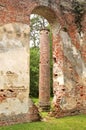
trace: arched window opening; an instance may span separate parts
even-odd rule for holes
[[[41,16],[36,14],[31,14],[31,16],[30,16],[30,95],[34,99],[34,98],[38,98],[39,97],[39,100],[41,100],[41,97],[40,97],[40,91],[41,91],[41,94],[42,94],[42,90],[40,90],[40,85],[42,85],[42,87],[43,87],[42,83],[45,84],[45,87],[47,87],[47,84],[50,85],[50,90],[47,90],[47,88],[42,88],[42,89],[46,89],[45,91],[43,90],[44,91],[44,94],[42,95],[42,100],[45,100],[45,101],[42,101],[42,104],[43,104],[43,102],[46,102],[47,99],[49,99],[48,103],[49,102],[49,105],[46,105],[47,107],[46,110],[49,110],[50,109],[50,97],[52,97],[53,96],[53,93],[52,90],[54,90],[52,89],[53,80],[52,80],[52,66],[54,65],[52,64],[52,32],[51,32],[51,28],[50,25],[47,20],[44,17]],[[47,57],[46,56],[43,56],[44,55],[45,55],[44,52],[41,54],[43,48],[41,47],[40,42],[42,42],[41,40],[42,40],[41,38],[44,38],[43,40],[43,45],[45,43],[45,46],[47,42],[49,42],[49,47],[50,49],[49,49],[49,54],[48,55],[49,57],[48,58],[47,61],[46,60]],[[43,64],[41,62],[46,62],[46,64],[49,64],[49,68],[48,68],[48,71],[50,70],[50,72],[49,73],[51,73],[48,75],[48,77],[46,77],[48,72],[43,72],[43,70],[41,72],[39,72],[41,69],[43,67],[44,69],[45,69],[45,71],[47,71],[47,69],[46,68],[44,68]],[[42,79],[42,81],[40,80],[41,77],[44,77],[44,79]],[[45,76],[44,75],[42,76],[42,72],[45,73]],[[48,92],[48,96],[49,96],[50,93],[50,97],[47,97],[47,95],[46,94]],[[42,109],[44,109],[45,110],[45,107],[42,107]],[[46,51],[46,47],[44,47],[45,49],[44,51]],[[44,82],[49,82],[49,83],[44,83]],[[49,41],[46,41],[46,39]],[[42,61],[40,59],[43,59]],[[47,99],[44,99],[44,98],[47,98]],[[43,35],[45,35],[44,37]],[[45,61],[43,61],[43,60],[45,60]],[[40,65],[41,63],[42,65]],[[40,66],[42,66],[41,68]],[[45,91],[47,92],[45,93]],[[40,103],[38,103],[40,105]],[[41,84],[40,81],[41,81]],[[40,101],[37,101],[40,102]],[[40,58],[40,57],[42,57]],[[43,58],[44,57],[44,59]],[[50,62],[48,63],[48,62]],[[44,96],[44,98],[43,97]],[[43,33],[44,33],[44,34]],[[41,36],[42,35],[42,36]],[[46,38],[46,39],[45,38]],[[48,39],[47,38],[48,38]],[[46,43],[45,42],[46,42]],[[47,46],[48,47],[48,46]],[[46,52],[45,52],[46,53]],[[42,56],[41,55],[42,55]],[[49,55],[50,55],[50,56]],[[41,74],[40,74],[41,73]],[[45,103],[46,104],[46,103]]]

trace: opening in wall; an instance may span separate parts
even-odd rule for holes
[[[53,95],[52,88],[53,81],[52,78],[52,66],[53,68],[52,61],[52,34],[51,30],[50,25],[47,20],[43,17],[39,15],[35,14],[31,14],[30,19],[30,95],[33,99],[34,101],[38,101],[39,107],[43,110],[45,111],[50,109],[50,97],[54,96]]]

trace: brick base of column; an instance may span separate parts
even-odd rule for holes
[[[39,111],[49,112],[50,110],[50,103],[45,103],[39,102]]]

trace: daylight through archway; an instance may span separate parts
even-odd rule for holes
[[[30,28],[31,26],[30,34],[30,96],[33,97],[38,98],[39,96],[39,103],[38,103],[40,108],[44,111],[46,111],[50,109],[50,94],[51,96],[53,95],[52,88],[52,34],[50,26],[48,22],[45,18],[41,16],[36,14],[32,14],[30,18]]]

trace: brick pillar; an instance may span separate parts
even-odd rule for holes
[[[42,111],[49,111],[50,107],[50,52],[49,37],[49,30],[47,29],[43,29],[42,31],[41,29],[40,36],[40,57],[39,72],[39,107],[40,107]]]

